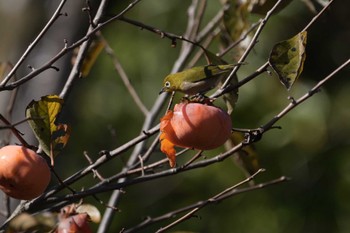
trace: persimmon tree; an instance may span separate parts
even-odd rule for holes
[[[11,232],[63,232],[68,229],[74,232],[92,232],[91,227],[96,228],[98,233],[109,232],[164,231],[187,228],[192,231],[210,230],[206,221],[219,222],[223,229],[216,229],[223,232],[234,227],[222,219],[227,219],[228,211],[202,216],[203,221],[195,222],[194,218],[210,207],[211,212],[238,196],[252,195],[273,186],[284,187],[283,192],[288,192],[288,185],[282,184],[294,178],[280,172],[264,177],[273,167],[262,165],[261,158],[263,153],[270,153],[259,149],[259,143],[266,141],[272,144],[283,144],[282,139],[269,137],[274,132],[291,135],[292,127],[284,127],[279,124],[313,98],[334,79],[339,78],[350,62],[349,54],[332,69],[318,77],[310,84],[303,86],[303,72],[307,68],[309,54],[307,48],[315,42],[308,40],[315,27],[320,27],[337,1],[305,1],[298,6],[314,15],[303,20],[304,25],[267,48],[268,54],[263,58],[258,54],[261,37],[274,40],[273,34],[268,26],[272,19],[293,5],[288,0],[268,1],[222,1],[213,6],[211,1],[197,0],[186,2],[171,3],[172,8],[178,3],[182,11],[172,15],[186,16],[185,25],[177,25],[170,30],[152,25],[145,19],[138,19],[135,11],[144,12],[152,8],[146,0],[133,0],[119,5],[106,0],[86,2],[82,12],[87,27],[79,38],[69,40],[65,38],[60,49],[37,67],[32,67],[30,58],[41,54],[36,48],[42,41],[48,40],[47,35],[62,18],[69,20],[70,15],[65,7],[67,0],[57,1],[57,9],[16,61],[2,61],[0,91],[10,96],[5,108],[1,114],[3,144],[16,144],[36,150],[47,162],[53,175],[49,187],[39,197],[18,203],[17,208],[10,208],[10,202],[16,202],[7,198],[2,212],[6,217],[0,230]],[[158,94],[165,76],[176,73],[181,81],[184,73],[178,73],[196,67],[203,67],[205,78],[212,78],[205,67],[225,64],[233,64],[218,86],[204,95],[189,95],[173,92]],[[17,94],[48,71],[61,75],[63,81],[57,91],[29,100],[23,110],[24,116],[19,120],[13,120],[12,114],[19,101]],[[260,110],[246,113],[240,108],[240,100],[246,101],[251,85],[256,85],[253,91],[262,92],[262,83],[269,88],[268,103],[276,103],[278,108],[272,108],[260,103],[261,99],[253,99],[254,108],[262,106]],[[195,184],[202,190],[193,190],[189,187],[180,192],[166,186],[174,181],[198,176],[204,181]],[[217,179],[237,168],[238,179],[233,179],[221,186],[215,186],[212,177]],[[155,47],[161,60],[170,60],[171,68],[164,64],[157,64],[143,55],[152,52],[151,46]],[[87,121],[80,121],[74,114],[87,108],[96,113],[86,117],[97,118]],[[100,128],[101,124],[99,117],[104,118],[109,115],[120,119],[110,127]],[[183,117],[200,121],[200,129],[193,133],[196,127],[182,124]],[[125,40],[125,27],[135,30],[141,29],[132,41]],[[110,84],[116,75],[120,81],[118,91],[114,91]],[[155,202],[152,195],[157,196],[157,203],[143,210],[140,202]],[[195,110],[183,111],[178,119],[179,106],[196,106]],[[31,131],[23,135],[18,128],[23,125],[29,126]],[[285,21],[284,27],[298,27],[293,22]],[[85,133],[90,135],[90,141],[80,142]],[[123,64],[122,57],[130,57],[130,64]],[[207,193],[207,186],[214,186],[215,192]],[[105,98],[102,108],[96,99]],[[175,154],[174,146],[184,147]],[[79,94],[87,98],[74,101]],[[176,120],[172,127],[163,125]],[[79,143],[84,150],[76,153]],[[27,66],[26,74],[18,71]],[[138,47],[137,53],[126,53]],[[171,166],[162,151],[170,157]],[[151,13],[157,15],[159,9],[155,8]],[[31,137],[36,137],[34,143],[27,140]],[[175,139],[185,130],[184,137]],[[192,223],[202,227],[189,227]],[[88,221],[96,222],[88,227]],[[169,16],[167,20],[177,22]],[[90,87],[85,82],[93,82]],[[134,194],[128,195],[130,188]],[[115,76],[110,79],[102,76]],[[45,90],[46,85],[38,87]],[[217,146],[215,139],[220,141]]]

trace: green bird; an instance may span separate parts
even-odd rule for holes
[[[166,76],[163,82],[163,87],[159,94],[165,92],[169,92],[178,91],[184,93],[188,95],[203,94],[218,86],[225,79],[236,65],[237,64],[229,64],[225,65],[210,65],[194,67],[183,71]]]

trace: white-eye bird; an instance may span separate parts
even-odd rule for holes
[[[159,94],[166,92],[178,91],[184,93],[188,95],[203,94],[218,86],[229,74],[236,65],[236,64],[226,64],[224,65],[210,65],[194,67],[183,71],[166,76],[163,82],[163,87]]]

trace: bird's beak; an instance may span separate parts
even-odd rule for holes
[[[163,93],[164,91],[165,93],[165,87],[164,87],[160,90],[159,95]]]

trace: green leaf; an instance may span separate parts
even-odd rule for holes
[[[289,90],[296,81],[302,72],[304,63],[306,56],[305,49],[307,37],[307,32],[303,31],[290,39],[277,43],[273,48],[270,55],[269,62],[270,65],[277,74],[280,80],[285,87]]]
[[[49,96],[44,96],[38,101],[33,101],[27,106],[26,111],[26,117],[31,119],[28,122],[40,144],[43,150],[51,159],[51,163],[53,166],[53,159],[65,146],[68,141],[70,134],[70,127],[65,124],[57,124],[56,121],[57,116],[60,112],[63,104],[63,99],[62,99],[55,95],[47,95]]]

